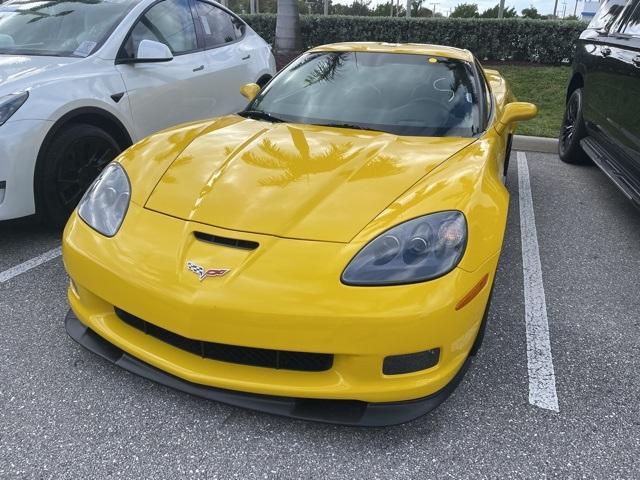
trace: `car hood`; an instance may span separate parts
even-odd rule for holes
[[[392,202],[442,162],[473,142],[474,138],[445,138],[401,137],[384,133],[296,124],[271,124],[237,117],[238,121],[219,129],[204,132],[189,144],[167,169],[146,202],[146,208],[182,219],[233,230],[300,239],[339,242],[348,242]]]
[[[11,93],[18,89],[23,89],[33,85],[39,76],[43,76],[53,71],[82,60],[81,58],[61,57],[34,56],[14,55],[6,55],[0,54],[0,94]]]

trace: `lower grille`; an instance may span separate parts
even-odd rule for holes
[[[329,370],[333,363],[333,355],[329,354],[296,352],[246,347],[223,344],[190,339],[161,328],[120,309],[115,308],[116,315],[125,323],[155,338],[182,350],[210,359],[226,362],[245,365],[289,370],[317,372]]]

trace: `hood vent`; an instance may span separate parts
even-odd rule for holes
[[[194,232],[195,237],[199,240],[209,243],[245,250],[254,250],[258,248],[259,244],[258,242],[248,240],[238,239],[229,238],[200,232]]]

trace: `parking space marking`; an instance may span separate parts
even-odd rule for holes
[[[61,255],[61,246],[48,251],[38,256],[24,262],[0,273],[0,283],[6,282],[13,278],[34,268],[40,265],[58,257]]]
[[[532,405],[558,412],[559,410],[554,369],[551,350],[547,312],[537,234],[527,159],[525,152],[517,152],[520,218],[524,283],[525,313],[529,386],[529,401]]]

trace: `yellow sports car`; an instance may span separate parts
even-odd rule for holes
[[[504,236],[509,196],[504,180],[515,122],[535,117],[536,106],[515,101],[504,79],[495,71],[483,69],[469,51],[432,45],[369,43],[343,43],[314,48],[292,62],[262,89],[252,83],[240,89],[250,102],[244,111],[217,119],[180,126],[146,138],[108,165],[85,195],[66,227],[63,246],[64,260],[69,276],[67,330],[74,340],[117,365],[155,381],[200,396],[235,405],[299,418],[355,425],[388,425],[412,420],[439,405],[458,384],[481,341],[491,291]]]

